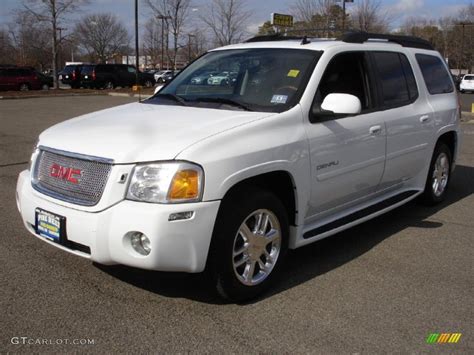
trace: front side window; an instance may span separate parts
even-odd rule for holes
[[[371,108],[372,104],[369,82],[368,72],[366,66],[366,54],[363,52],[347,52],[335,56],[328,65],[321,80],[313,103],[313,107],[320,107],[327,95],[336,93],[343,94],[349,94],[355,96],[360,100],[362,108],[362,112]]]
[[[431,55],[420,54],[416,54],[416,58],[419,65],[427,87],[430,94],[433,95],[446,93],[450,93],[454,91],[452,80],[445,65],[439,57]]]
[[[151,104],[179,104],[189,106],[234,109],[243,109],[252,111],[275,112],[282,112],[287,110],[299,101],[321,52],[301,49],[260,49],[251,49],[226,50],[209,52],[186,68],[155,96],[144,102]]]

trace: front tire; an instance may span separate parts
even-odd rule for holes
[[[444,142],[439,142],[436,146],[433,154],[427,179],[424,192],[421,196],[421,201],[428,205],[434,205],[443,201],[446,197],[447,192],[450,180],[451,167],[452,163],[452,154],[448,146]]]
[[[255,298],[266,290],[277,278],[287,252],[288,236],[288,217],[285,209],[280,200],[270,192],[261,189],[251,188],[233,194],[225,199],[221,205],[214,230],[209,258],[208,269],[218,293],[224,298],[231,301],[239,302]]]
[[[151,80],[147,80],[144,82],[144,86],[147,88],[151,88],[153,86],[153,82]]]

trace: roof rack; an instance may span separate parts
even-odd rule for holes
[[[277,34],[265,35],[261,35],[253,37],[245,41],[245,43],[259,42],[268,41],[273,41],[294,40],[302,40],[304,36],[285,36],[284,34],[280,33],[275,33]]]
[[[368,41],[372,39],[381,40],[385,40],[389,42],[397,43],[404,47],[407,47],[423,49],[434,50],[434,48],[431,43],[425,40],[418,37],[410,36],[397,35],[383,34],[378,34],[363,32],[349,32],[344,34],[341,38],[342,41],[348,43],[363,43]]]
[[[422,49],[435,50],[431,43],[423,39],[417,37],[411,36],[384,34],[378,34],[359,31],[345,32],[341,37],[337,38],[347,43],[363,43],[372,40],[384,40],[384,41],[396,43],[404,47],[408,47]],[[289,35],[289,33],[319,32],[338,31],[337,29],[323,29],[300,29],[287,31],[287,33],[279,33],[268,35],[262,35],[256,36],[245,41],[246,43],[270,41],[301,40],[302,45],[310,43],[308,39],[312,37],[311,35]]]

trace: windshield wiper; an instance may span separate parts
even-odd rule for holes
[[[218,103],[230,105],[238,107],[243,109],[247,111],[253,111],[250,107],[244,104],[234,100],[226,98],[216,98],[207,97],[203,98],[198,98],[192,101],[203,102]]]
[[[168,93],[161,94],[159,93],[154,97],[168,98],[173,100],[179,103],[184,106],[188,106],[188,104],[186,102],[186,100],[179,96],[174,94]]]

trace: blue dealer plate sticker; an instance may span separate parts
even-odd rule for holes
[[[271,98],[271,103],[274,104],[286,104],[287,100],[288,100],[288,96],[286,95],[273,95],[272,100]]]
[[[43,237],[47,238],[49,240],[60,243],[61,229],[61,221],[64,217],[59,216],[49,212],[37,208],[35,211],[36,219],[36,233]]]

